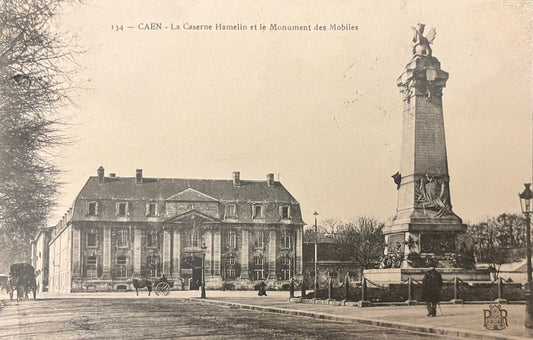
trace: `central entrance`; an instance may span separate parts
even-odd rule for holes
[[[197,290],[200,288],[202,281],[202,257],[192,254],[182,257],[181,262],[181,276],[184,281],[185,289],[193,290]]]

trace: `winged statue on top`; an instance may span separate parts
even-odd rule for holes
[[[435,28],[430,28],[424,36],[425,25],[420,23],[415,27],[411,27],[413,31],[413,41],[415,44],[413,47],[413,55],[425,55],[430,56],[432,55],[432,51],[430,46],[433,42],[436,36],[436,32]]]

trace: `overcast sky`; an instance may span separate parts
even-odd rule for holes
[[[133,177],[137,168],[142,168],[146,177],[230,179],[233,171],[241,171],[241,179],[265,180],[267,173],[274,173],[300,203],[305,221],[312,224],[315,209],[321,218],[348,218],[366,214],[385,221],[395,215],[397,190],[390,176],[398,170],[401,129],[401,97],[395,82],[412,56],[411,27],[420,22],[438,30],[432,51],[450,77],[442,94],[453,210],[468,223],[505,212],[519,212],[518,193],[532,177],[532,1],[169,1],[93,0],[83,7],[66,8],[63,27],[79,32],[79,44],[89,51],[77,59],[82,68],[78,76],[80,87],[88,88],[74,97],[79,107],[66,109],[73,125],[69,132],[77,142],[63,149],[59,163],[67,171],[61,180],[66,181],[54,221],[67,210],[90,175],[94,177],[99,166],[120,176]],[[186,24],[266,24],[266,31],[242,31],[138,30],[138,24],[154,22],[166,27]],[[352,24],[359,30],[294,32],[268,30],[272,23],[281,25]],[[113,32],[112,25],[124,25],[124,31]]]

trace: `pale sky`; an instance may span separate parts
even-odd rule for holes
[[[519,212],[518,194],[532,177],[532,33],[533,1],[170,1],[93,0],[81,8],[67,8],[64,26],[79,33],[79,44],[89,51],[77,59],[82,68],[78,76],[80,86],[88,89],[73,97],[79,107],[66,110],[74,126],[68,131],[76,143],[63,149],[59,165],[66,170],[60,204],[51,224],[67,210],[89,176],[95,176],[99,165],[119,176],[134,177],[136,168],[142,168],[146,177],[230,179],[233,171],[240,171],[242,180],[266,180],[266,173],[274,173],[301,204],[304,221],[312,224],[315,209],[322,218],[348,218],[366,214],[385,221],[395,215],[397,190],[390,176],[399,169],[402,100],[395,82],[412,56],[411,27],[421,22],[438,30],[432,51],[450,77],[442,95],[453,211],[469,223],[505,212]],[[203,31],[169,30],[146,31],[125,28],[153,22],[164,26],[190,24],[266,24],[266,31]],[[282,25],[350,24],[358,27],[358,31],[293,32],[268,30],[271,23]],[[114,32],[111,25],[124,25],[124,31]]]

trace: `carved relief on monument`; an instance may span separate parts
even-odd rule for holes
[[[426,174],[415,179],[415,203],[416,207],[431,211],[436,212],[435,217],[441,217],[449,215],[453,215],[452,208],[450,201],[449,190],[449,178],[446,176],[431,176]]]
[[[456,251],[455,238],[455,234],[439,233],[433,233],[429,234],[421,234],[421,253],[443,253],[454,252]]]

